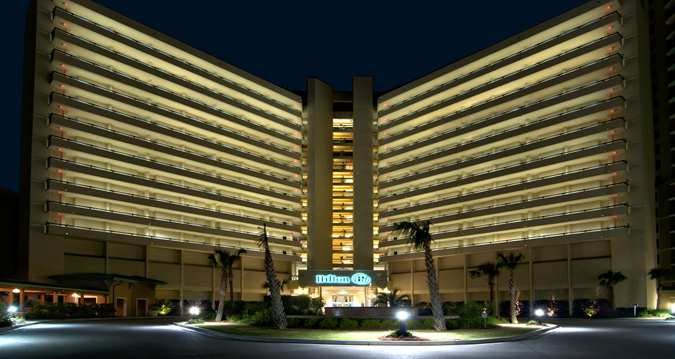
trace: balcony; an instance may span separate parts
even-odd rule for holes
[[[451,222],[470,218],[474,218],[521,210],[529,209],[549,205],[562,204],[568,202],[588,199],[598,197],[627,192],[628,188],[627,182],[622,182],[603,186],[574,191],[569,191],[557,194],[536,197],[530,200],[516,201],[493,206],[487,206],[464,211],[459,210],[452,213],[432,216],[425,216],[415,219],[415,221],[430,221],[435,224]],[[387,224],[379,228],[380,233],[389,232],[393,231],[393,225]]]
[[[185,213],[224,220],[252,224],[260,226],[265,224],[269,227],[296,232],[300,232],[300,225],[291,223],[252,216],[231,212],[211,209],[192,205],[138,195],[130,193],[100,188],[97,187],[52,179],[48,179],[45,187],[49,190],[66,192],[108,200],[163,209],[181,213]]]
[[[563,53],[559,55],[539,62],[531,66],[524,68],[488,82],[478,85],[468,90],[449,98],[437,101],[432,104],[408,113],[398,118],[387,123],[395,123],[395,126],[406,122],[412,119],[423,116],[482,93],[492,90],[525,77],[574,59],[583,55],[615,43],[620,43],[621,35],[617,33],[592,42]],[[541,79],[537,85],[522,92],[532,92],[543,88],[549,83],[553,82],[558,77],[569,79],[573,78],[583,72],[583,65],[577,67],[580,71],[576,74],[568,72],[564,72],[555,76],[552,80]],[[392,127],[385,125],[385,129]],[[499,97],[507,97],[503,95]]]
[[[192,179],[233,189],[241,190],[265,196],[292,202],[300,202],[300,194],[281,191],[252,184],[250,181],[241,181],[225,178],[220,175],[214,175],[208,172],[186,169],[176,165],[125,153],[111,149],[96,146],[86,143],[51,135],[48,138],[50,146],[65,148],[84,153],[88,155],[100,157],[105,159],[118,161],[128,165],[138,166],[144,168],[151,168],[163,172]]]
[[[623,86],[623,76],[616,76],[598,81],[576,88],[518,107],[512,109],[508,111],[495,114],[474,122],[469,123],[440,133],[431,141],[435,142],[456,136],[460,133],[465,133],[513,119],[522,116],[527,115],[554,105],[581,98],[587,95],[606,90],[616,86]],[[446,117],[449,122],[456,120],[465,116],[465,112],[472,112],[472,108]],[[551,115],[549,116],[559,116],[581,110],[592,105],[585,104],[576,108]],[[419,140],[402,149],[398,149],[399,154],[410,150],[410,147],[416,146],[421,147],[425,145],[424,140]],[[387,154],[378,154],[379,161],[392,156]],[[389,167],[399,164],[404,164],[406,161],[400,161],[389,165]],[[379,171],[389,171],[388,166]],[[426,124],[418,127],[426,127]]]
[[[45,223],[44,228],[44,234],[57,235],[63,237],[69,236],[103,240],[127,240],[135,242],[146,243],[150,240],[156,241],[160,243],[174,242],[220,248],[229,248],[238,247],[236,242],[229,246],[224,246],[213,243],[216,241],[206,242],[174,238],[169,238],[162,236],[140,235],[136,233],[132,233],[95,228],[69,225],[52,223]],[[300,241],[280,241],[277,239],[270,239],[271,243],[276,245],[290,247],[294,249],[300,249]],[[273,247],[272,252],[277,253],[285,253]],[[250,242],[250,240],[241,240],[245,242]]]
[[[106,100],[112,100],[151,113],[161,119],[166,118],[207,131],[227,137],[278,153],[290,157],[297,157],[299,153],[294,152],[290,146],[282,146],[272,142],[267,141],[262,138],[253,137],[236,130],[213,124],[194,117],[166,108],[158,106],[155,104],[133,98],[127,95],[92,84],[80,79],[76,79],[53,71],[51,81],[55,81],[64,84],[70,85],[87,92],[100,96]],[[269,131],[274,138],[280,137],[274,135],[274,131]]]
[[[299,174],[301,169],[299,163],[292,165],[288,162],[284,162],[272,159],[265,155],[248,151],[239,147],[202,137],[192,132],[167,126],[158,122],[144,119],[120,112],[113,109],[103,107],[78,99],[73,98],[59,93],[52,92],[50,95],[51,101],[113,120],[129,125],[151,131],[160,133],[167,136],[213,149],[219,151],[265,164]],[[248,141],[246,137],[242,137],[244,142],[255,145],[256,141]],[[290,154],[289,152],[288,157],[294,156],[297,161],[301,154]],[[213,126],[204,124],[206,130],[210,131]]]
[[[117,141],[130,145],[137,146],[145,150],[151,150],[182,158],[189,161],[193,161],[218,168],[222,170],[226,170],[249,176],[257,180],[265,180],[277,184],[285,185],[296,189],[301,187],[300,180],[296,180],[263,170],[248,167],[241,164],[218,159],[214,156],[209,156],[196,153],[186,149],[160,143],[129,134],[124,133],[90,123],[87,123],[76,119],[54,114],[50,114],[50,123],[101,137],[105,139]]]
[[[534,84],[511,91],[499,96],[491,98],[487,103],[491,103],[495,101],[499,104],[503,104],[514,100],[521,99],[527,102],[532,100],[526,96],[544,89],[554,87],[554,86],[606,68],[621,63],[622,57],[619,55],[613,55],[591,64],[585,64],[582,68],[570,70],[567,74],[553,77]],[[381,145],[385,145],[398,140],[406,139],[411,134],[405,131],[379,140]],[[456,128],[437,133],[432,133],[431,136],[425,137],[414,143],[432,141],[428,143],[438,142],[438,138],[443,139],[445,133],[451,132],[457,130]],[[386,158],[395,155],[394,152],[399,152],[415,144],[406,144],[398,146],[380,154],[380,158]],[[462,128],[470,126],[468,125],[459,127]],[[481,124],[481,121],[476,122]]]
[[[420,179],[427,179],[432,176],[445,173],[472,166],[482,164],[535,150],[597,134],[624,127],[625,123],[623,118],[615,119],[582,127],[568,132],[563,132],[534,141],[523,143],[515,140],[513,145],[494,151],[483,153],[460,160],[448,161],[427,168],[421,169],[412,174],[397,177],[382,181],[378,183],[378,188],[382,189]],[[415,164],[407,164],[410,166],[445,157],[460,151],[458,151],[454,148],[449,150],[441,150],[429,156],[418,159]],[[387,167],[393,169],[399,169],[399,165],[395,167]],[[383,170],[380,174],[384,174],[388,172]],[[458,146],[460,150],[465,146]]]
[[[170,193],[179,193],[204,199],[226,203],[251,209],[258,209],[262,211],[300,218],[300,210],[279,206],[261,201],[255,201],[248,198],[227,196],[214,191],[177,184],[164,181],[147,179],[141,176],[113,170],[53,157],[49,157],[47,163],[47,167],[72,171],[93,176],[98,177],[111,181],[117,181],[128,184],[134,184],[150,188],[153,190],[159,190],[166,191]]]
[[[254,90],[242,84],[237,83],[220,75],[196,66],[192,63],[176,57],[149,45],[144,44],[107,27],[76,15],[59,7],[55,7],[52,13],[52,18],[60,18],[83,27],[93,32],[153,56],[189,71],[221,85],[232,89],[245,95],[294,115],[301,116],[301,111],[295,109],[290,106]],[[203,87],[196,84],[191,85],[201,88]],[[180,80],[176,76],[175,80]],[[201,91],[209,90],[205,88]]]
[[[621,20],[621,15],[616,12],[614,12],[599,19],[591,21],[547,39],[496,61],[486,66],[481,67],[473,71],[414,96],[405,99],[396,103],[385,109],[378,111],[378,116],[383,116],[403,108],[413,103],[420,101],[425,98],[430,97],[445,91],[457,85],[518,61],[568,40],[575,38],[586,32],[602,27],[613,22]]]
[[[569,181],[594,177],[620,171],[624,171],[627,167],[627,161],[620,161],[598,166],[589,167],[573,171],[566,172],[556,175],[542,177],[530,180],[524,180],[515,184],[510,184],[464,194],[441,197],[430,200],[417,202],[415,204],[404,206],[397,206],[391,209],[381,210],[379,215],[382,219],[403,214],[432,209],[455,204],[507,194],[554,184],[561,184]]]
[[[522,230],[534,227],[547,226],[574,222],[585,221],[614,216],[626,215],[628,211],[628,204],[616,205],[592,209],[549,215],[520,220],[510,221],[455,230],[436,232],[431,233],[433,239],[437,240],[454,238],[506,231]],[[407,244],[407,239],[393,239],[395,240],[380,241],[380,248],[384,248],[394,246]]]

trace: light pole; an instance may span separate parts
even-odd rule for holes
[[[398,310],[396,313],[396,317],[399,321],[399,328],[397,332],[396,333],[397,336],[401,337],[406,336],[408,335],[407,326],[407,320],[408,320],[410,316],[410,312],[402,309],[403,310]]]

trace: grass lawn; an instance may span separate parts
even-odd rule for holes
[[[252,326],[224,322],[220,323],[208,323],[194,325],[197,327],[214,330],[237,335],[299,339],[342,340],[354,340],[373,341],[392,332],[391,330],[356,330],[352,331],[342,330],[307,329],[287,329],[282,331],[275,329],[251,327]],[[507,337],[526,333],[541,328],[541,326],[513,325],[503,325],[496,328],[488,329],[461,329],[451,330],[444,332],[438,332],[431,330],[410,330],[414,335],[434,341],[446,341],[480,339],[490,338]]]

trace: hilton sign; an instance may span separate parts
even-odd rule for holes
[[[356,270],[352,271],[299,271],[299,281],[301,286],[357,286],[368,287],[366,286],[386,287],[386,272],[382,271],[362,270]]]

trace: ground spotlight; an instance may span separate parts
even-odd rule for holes
[[[409,319],[410,315],[410,313],[406,310],[400,310],[396,312],[396,318],[400,321],[405,321]]]
[[[544,316],[545,315],[545,311],[543,309],[539,308],[534,311],[535,316],[539,317],[540,318]]]
[[[201,311],[201,309],[197,306],[191,306],[189,309],[189,314],[194,317],[200,315]]]

